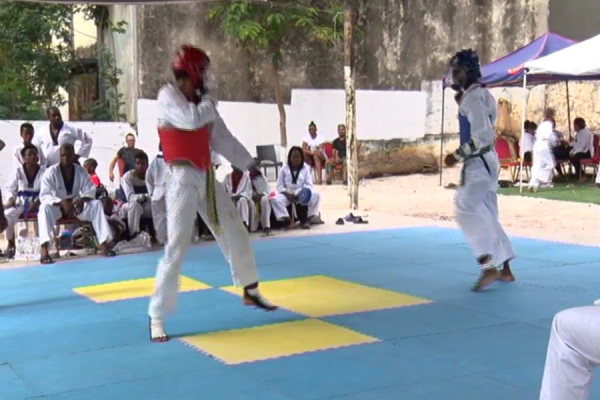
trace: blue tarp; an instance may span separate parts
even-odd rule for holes
[[[532,42],[521,48],[493,62],[482,66],[482,82],[489,87],[499,87],[522,86],[524,74],[524,65],[526,62],[538,59],[568,47],[576,43],[572,40],[550,32],[536,39]],[[562,81],[573,79],[573,77],[567,77],[540,75],[527,75],[527,83],[532,85],[545,83],[553,81]],[[451,83],[449,73],[444,78],[444,87],[449,87]]]

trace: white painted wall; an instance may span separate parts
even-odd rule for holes
[[[425,136],[427,96],[424,92],[375,91],[359,91],[357,93],[357,136],[362,140],[392,139],[399,138],[414,140]],[[286,104],[288,136],[288,145],[300,145],[305,134],[310,121],[314,121],[328,140],[337,138],[337,125],[345,120],[345,103],[343,90],[293,90],[291,106]],[[275,104],[219,102],[219,110],[231,130],[254,156],[257,145],[266,145],[279,143],[279,115]],[[99,162],[98,173],[102,182],[110,188],[108,177],[108,166],[116,151],[124,145],[124,136],[133,130],[127,123],[85,122],[73,122],[91,135],[94,141],[91,156]],[[156,132],[157,119],[156,100],[142,100],[137,102],[138,118],[137,128],[138,132],[137,147],[146,151],[151,159],[155,156],[158,150],[158,136]],[[19,126],[23,121],[0,121],[0,138],[8,144],[0,155],[0,185],[4,185],[12,168],[12,150],[20,143]],[[224,166],[217,171],[217,175],[221,180],[230,167],[226,162]],[[285,160],[286,150],[278,146],[279,160]],[[37,127],[48,122],[38,121],[33,124]]]
[[[399,138],[414,140],[424,137],[426,122],[427,94],[423,92],[381,91],[367,91],[357,90],[357,137],[362,140],[390,139]],[[319,130],[329,141],[337,138],[337,125],[345,122],[345,95],[343,90],[314,90],[294,89],[292,92],[291,105],[286,105],[288,145],[301,145],[309,123],[314,120]],[[225,102],[220,102],[218,107],[220,112],[230,129],[254,156],[256,145],[279,144],[279,115],[276,104]],[[156,132],[157,117],[155,100],[142,99],[138,101],[138,129],[140,146],[145,149],[158,149],[158,138]],[[279,148],[280,161],[286,158],[285,149]],[[220,175],[225,174],[227,166]]]

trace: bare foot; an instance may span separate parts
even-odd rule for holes
[[[498,279],[499,273],[495,268],[489,268],[491,269],[486,269],[481,272],[480,276],[477,281],[473,286],[471,290],[475,292],[480,291],[486,287],[490,285]]]
[[[503,264],[503,267],[499,274],[498,279],[499,281],[508,283],[517,281],[511,269],[508,261]]]

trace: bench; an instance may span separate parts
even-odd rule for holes
[[[56,221],[54,231],[54,242],[56,249],[60,249],[59,227],[67,225],[74,225],[77,227],[90,224],[90,223],[86,221],[82,221],[74,217],[68,218],[61,218]],[[28,217],[23,214],[20,215],[17,221],[17,224],[21,222],[27,224],[30,222],[37,223],[37,213],[29,213]]]

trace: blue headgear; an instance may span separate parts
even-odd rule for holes
[[[306,188],[302,188],[298,194],[297,197],[297,203],[301,205],[306,206],[308,205],[312,196],[312,193],[310,189]]]
[[[476,52],[471,49],[463,49],[455,54],[450,61],[450,66],[452,74],[452,88],[456,90],[464,90],[476,82],[482,77],[479,58]],[[455,73],[455,70],[463,71],[465,74]]]

